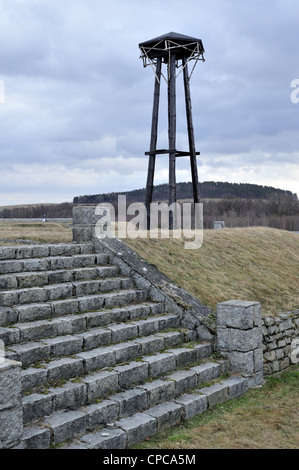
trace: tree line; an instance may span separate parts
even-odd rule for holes
[[[214,220],[223,220],[227,227],[267,226],[287,230],[299,230],[299,203],[297,195],[291,192],[278,189],[272,187],[241,183],[227,183],[205,182],[200,184],[202,203],[203,201],[204,228],[213,228]],[[121,193],[109,193],[94,195],[79,196],[74,198],[73,202],[65,202],[60,204],[27,206],[0,209],[0,218],[4,219],[15,218],[71,218],[74,205],[79,204],[96,204],[104,202],[113,204],[117,215],[117,203],[119,195],[126,195],[126,200],[128,205],[134,202],[144,202],[145,189],[140,189]],[[192,182],[187,183],[177,183],[177,200],[192,199]],[[168,201],[168,184],[161,184],[154,188],[154,201]]]
[[[291,192],[267,186],[243,183],[238,183],[218,182],[209,181],[200,183],[200,195],[202,199],[211,198],[220,198],[231,199],[235,198],[248,199],[268,199],[275,194],[286,195],[297,198],[297,196]],[[115,193],[117,192],[88,195],[76,196],[73,200],[73,204],[96,204],[104,202],[112,203],[117,202],[118,195],[126,195],[127,202],[143,202],[145,197],[145,188],[130,191]],[[191,182],[179,182],[176,186],[176,191],[177,199],[189,199],[193,197]],[[168,184],[162,184],[154,186],[153,197],[153,201],[168,200]]]

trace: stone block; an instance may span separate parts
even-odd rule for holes
[[[66,356],[70,356],[77,353],[81,352],[83,348],[83,339],[72,335],[67,335],[59,337],[52,338],[41,341],[50,347],[51,353],[50,351],[51,357]]]
[[[138,336],[144,336],[151,335],[158,332],[159,330],[159,318],[150,318],[146,320],[141,320],[135,323],[135,324],[138,328]]]
[[[61,410],[81,406],[85,404],[87,395],[86,388],[86,384],[80,383],[68,383],[60,387],[50,388],[48,391],[53,394],[53,399],[54,403],[53,406],[54,410]]]
[[[210,356],[212,354],[213,350],[211,343],[205,343],[201,344],[195,345],[194,349],[197,351],[197,360],[201,360],[205,358]]]
[[[127,362],[140,356],[140,346],[137,342],[133,341],[128,341],[130,342],[125,342],[111,346],[111,350],[114,351],[115,355],[115,361],[116,363]]]
[[[245,330],[229,328],[219,327],[217,330],[217,348],[218,350],[246,352],[258,348],[262,348],[262,334],[261,329],[257,327],[255,328]]]
[[[248,380],[245,378],[234,376],[233,376],[223,382],[226,384],[224,385],[228,386],[228,394],[230,399],[236,398],[237,397],[245,393],[248,389]]]
[[[211,408],[216,405],[219,404],[226,402],[228,399],[228,386],[224,384],[218,383],[214,384],[209,387],[199,389],[199,392],[204,395],[206,395],[208,402],[208,408]]]
[[[24,449],[47,449],[50,445],[51,433],[49,429],[41,428],[34,426],[31,427],[24,430],[22,441]]]
[[[18,311],[15,310],[15,309],[4,307],[0,307],[0,326],[3,326],[10,325],[10,324],[18,322]]]
[[[156,353],[163,350],[164,348],[164,341],[162,337],[159,337],[151,335],[151,336],[136,339],[134,342],[139,345],[140,351],[140,355],[146,355]]]
[[[78,411],[69,411],[62,413],[60,412],[54,413],[49,417],[45,418],[45,423],[50,427],[52,434],[52,441],[54,445],[65,441],[65,440],[73,438],[77,434],[84,433],[86,430],[86,417],[85,413]]]
[[[192,367],[191,370],[192,371],[196,372],[197,376],[198,384],[202,383],[206,383],[211,381],[215,378],[219,376],[221,372],[221,364],[210,362],[212,363],[208,363],[202,364],[198,366]]]
[[[119,414],[119,418],[122,418],[130,416],[148,407],[148,399],[146,391],[141,389],[133,389],[110,396],[109,399],[110,399],[118,404]]]
[[[83,350],[91,350],[91,349],[107,345],[111,343],[111,333],[109,330],[101,328],[96,328],[91,331],[87,331],[82,333],[78,335],[77,336],[83,339]]]
[[[64,300],[51,301],[52,316],[55,317],[60,317],[60,316],[76,314],[79,312],[79,303],[78,299],[68,299]]]
[[[19,344],[9,348],[16,354],[16,360],[22,362],[23,367],[27,367],[27,366],[37,362],[41,361],[50,357],[50,346],[37,342],[27,342],[29,343]]]
[[[118,373],[119,381],[119,387],[123,389],[127,389],[134,384],[139,384],[145,382],[148,378],[149,374],[148,369],[148,364],[143,362],[132,362],[128,365],[120,366],[115,367],[115,371]]]
[[[108,329],[111,333],[111,339],[113,343],[115,343],[128,340],[138,336],[138,331],[137,326],[133,324],[129,324],[129,325],[122,323],[124,324],[110,325],[109,324]]]
[[[235,328],[244,330],[251,329],[255,326],[261,326],[261,322],[260,318],[261,312],[261,305],[257,302],[253,302],[233,300],[217,304],[217,327],[224,327]]]
[[[29,390],[35,387],[41,386],[47,382],[47,371],[46,369],[30,367],[22,371],[21,375],[22,379],[22,390],[24,391]]]
[[[89,448],[94,449],[107,449],[111,450],[118,449],[125,449],[127,445],[127,436],[126,432],[121,429],[106,428],[94,433],[85,435],[81,438],[81,442],[88,444]]]
[[[180,371],[175,371],[175,372],[168,376],[168,380],[170,380],[174,381],[175,385],[175,392],[176,396],[180,395],[186,391],[187,390],[192,388],[196,388],[198,384],[198,380],[196,372],[192,370],[178,370]]]
[[[0,327],[0,339],[6,346],[17,343],[20,341],[20,332],[19,328],[8,328]]]
[[[87,351],[77,354],[78,358],[82,359],[84,366],[84,370],[87,372],[94,371],[94,370],[115,365],[116,363],[115,357],[115,353],[113,349],[108,347],[101,348],[97,348],[90,351]]]
[[[87,388],[87,398],[90,403],[95,399],[104,397],[108,392],[111,393],[118,391],[120,387],[119,386],[118,375],[116,371],[101,371],[101,372],[94,374],[88,376],[83,379],[86,384]]]
[[[144,362],[148,363],[149,369],[149,376],[152,377],[156,377],[162,374],[170,371],[175,369],[176,367],[176,360],[174,354],[168,353],[162,353],[160,354],[156,354],[152,356],[144,358]]]
[[[254,354],[253,350],[248,352],[233,352],[225,353],[226,356],[229,360],[231,365],[231,369],[233,372],[240,373],[245,376],[247,376],[254,373],[255,364],[254,363]]]
[[[184,411],[185,419],[189,419],[193,417],[198,414],[200,414],[207,410],[208,404],[207,396],[205,395],[201,395],[197,393],[192,393],[194,394],[184,394],[178,398],[176,400],[177,403],[183,406]]]
[[[169,352],[173,354],[174,354],[176,361],[176,366],[179,367],[183,367],[191,363],[197,362],[197,351],[193,349],[189,348],[177,348],[173,349],[170,349]]]
[[[178,425],[181,421],[183,412],[183,407],[181,404],[170,402],[165,402],[149,409],[146,413],[151,416],[157,420],[158,432],[169,427]]]
[[[164,348],[167,349],[174,347],[184,342],[184,334],[179,332],[168,332],[166,333],[159,333],[159,337],[163,338],[164,340]]]
[[[30,341],[34,341],[40,339],[44,337],[49,337],[57,335],[57,330],[56,325],[51,322],[44,320],[38,320],[35,322],[21,323],[17,326],[20,334],[20,341],[23,342]]]
[[[22,388],[21,387],[21,363],[5,359],[0,362],[0,409],[3,409],[18,405],[20,401]]]
[[[54,396],[52,393],[46,394],[42,394],[34,393],[23,397],[23,414],[24,424],[29,422],[51,414],[54,410],[53,401]]]
[[[146,391],[148,396],[148,402],[149,406],[154,406],[158,404],[163,402],[168,401],[174,398],[176,394],[176,385],[174,381],[158,379],[152,382],[149,382],[138,387]]]
[[[81,333],[85,331],[87,327],[86,323],[86,319],[84,315],[70,315],[60,318],[55,318],[50,322],[55,326],[58,336],[73,334]],[[84,346],[84,336],[83,338],[83,348]],[[79,334],[76,336],[81,337],[81,335]]]
[[[157,430],[157,420],[154,418],[144,413],[137,413],[131,417],[127,418],[123,418],[122,420],[116,421],[115,425],[125,431],[127,435],[127,446],[130,447],[138,443],[139,442],[144,441],[147,437],[151,437],[152,435],[156,434]]]
[[[51,318],[52,314],[51,307],[51,305],[46,303],[41,303],[36,305],[32,304],[28,305],[18,306],[15,309],[18,315],[18,321],[23,323],[24,322],[29,322]]]
[[[48,381],[56,381],[62,379],[76,378],[78,375],[82,375],[84,371],[83,366],[83,360],[80,358],[75,359],[69,358],[58,359],[60,360],[51,361],[48,365],[44,364],[48,371]]]
[[[13,406],[15,407],[0,410],[0,449],[7,449],[19,444],[20,442],[23,430],[23,417],[22,406]]]
[[[111,396],[109,400],[104,400],[99,403],[93,404],[85,408],[86,414],[86,426],[88,431],[92,431],[100,426],[105,426],[109,423],[114,422],[118,418],[119,414],[119,405],[116,401],[112,401]]]

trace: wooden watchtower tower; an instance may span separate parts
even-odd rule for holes
[[[195,66],[199,60],[205,61],[202,40],[172,32],[139,44],[144,67],[151,65],[155,75],[155,79],[150,148],[144,155],[149,155],[148,171],[146,189],[145,203],[147,211],[147,228],[150,229],[150,205],[152,201],[154,182],[154,176],[156,155],[161,154],[169,154],[169,205],[176,203],[176,157],[190,156],[194,203],[198,203],[200,198],[199,191],[196,156],[200,154],[196,151],[195,146],[190,89],[189,82]],[[189,151],[176,150],[176,78],[183,71],[187,122],[189,145]],[[157,149],[158,125],[158,119],[161,77],[164,78],[168,86],[168,125],[169,149]],[[191,60],[195,62],[190,76],[188,72],[188,64]],[[170,212],[169,228],[173,230],[173,213]],[[167,73],[166,78],[162,71],[162,63],[167,64]]]

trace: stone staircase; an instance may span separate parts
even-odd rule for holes
[[[180,316],[166,311],[163,303],[151,300],[146,289],[137,288],[133,279],[122,275],[118,266],[112,265],[108,254],[94,252],[93,244],[34,245],[0,248],[0,339],[5,343],[5,358],[22,362],[22,405],[24,429],[22,441],[18,448],[54,448],[123,449],[132,446],[163,429],[177,424],[220,403],[244,393],[248,388],[246,379],[230,374],[229,361],[215,356],[211,342],[198,342],[193,331],[182,327]]]

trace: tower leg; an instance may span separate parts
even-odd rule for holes
[[[155,81],[154,94],[153,106],[152,119],[151,136],[150,147],[150,152],[156,151],[157,142],[158,124],[159,99],[160,97],[160,86],[161,74],[162,58],[158,58],[157,60]],[[145,196],[145,204],[147,212],[147,229],[150,230],[150,205],[152,201],[154,180],[154,176],[156,156],[155,154],[149,154],[148,171]]]
[[[168,132],[169,134],[169,205],[170,205],[176,202],[176,156],[175,152],[176,144],[176,77],[175,68],[176,62],[176,58],[175,54],[170,54],[169,68],[168,91],[168,122],[169,128]],[[173,211],[169,211],[169,229],[173,231],[174,225],[174,221],[175,217]]]
[[[194,131],[192,115],[191,96],[188,75],[188,71],[187,60],[185,56],[183,59],[183,68],[184,83],[185,93],[186,111],[188,131],[189,146],[190,158],[191,169],[193,192],[194,202],[199,204],[200,200],[200,196],[198,178],[197,164],[194,134]]]

